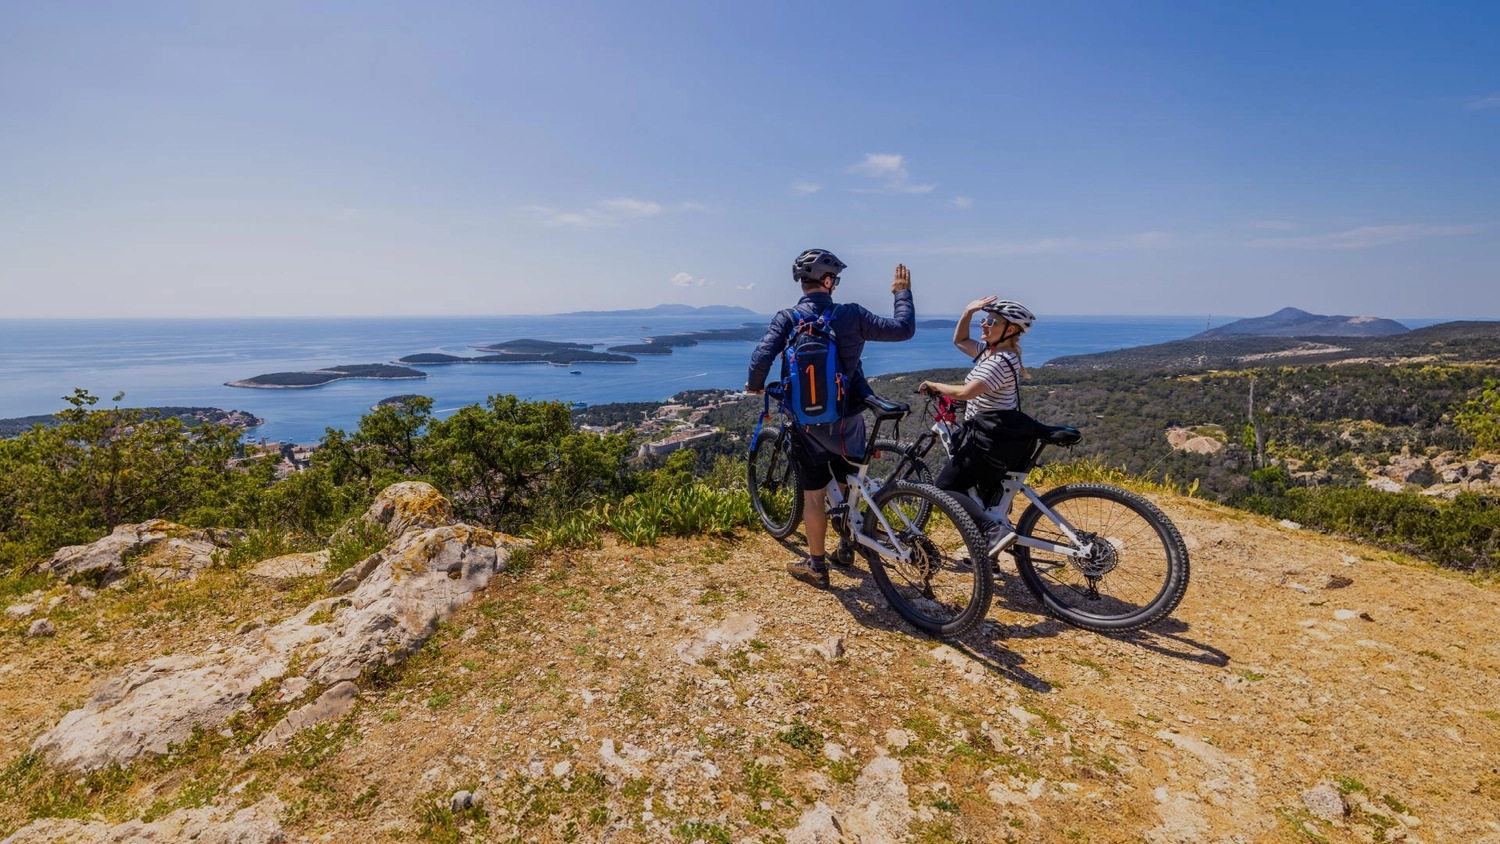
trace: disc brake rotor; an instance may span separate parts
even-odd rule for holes
[[[1068,559],[1069,565],[1087,578],[1094,579],[1103,577],[1115,568],[1119,561],[1119,553],[1113,543],[1093,532],[1079,531],[1079,539],[1091,546],[1089,555],[1070,555]]]
[[[898,535],[899,541],[910,551],[909,560],[894,559],[889,562],[905,580],[911,583],[926,583],[930,577],[935,565],[935,561],[938,555],[937,550],[926,536],[903,531]]]

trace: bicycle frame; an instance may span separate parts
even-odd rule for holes
[[[867,475],[869,463],[875,451],[874,446],[885,420],[877,419],[869,434],[864,452],[864,463],[850,461],[856,468],[855,472],[844,477],[842,483],[850,488],[855,501],[846,502],[838,478],[831,480],[827,486],[827,508],[830,512],[840,507],[846,507],[849,533],[855,542],[874,551],[884,557],[911,562],[911,550],[902,543],[889,522],[874,501],[874,496],[889,480],[873,488]],[[861,501],[866,505],[890,538],[894,548],[887,547],[863,533],[864,517],[857,504]],[[903,512],[897,510],[906,528],[916,533],[922,533]],[[782,396],[778,385],[767,385],[766,391],[768,398]],[[790,424],[784,420],[783,428]],[[889,420],[899,424],[899,419]]]
[[[1028,472],[1007,472],[1002,485],[1002,495],[994,505],[985,509],[985,513],[1007,531],[995,550],[1003,551],[1016,544],[1065,556],[1086,558],[1093,552],[1092,543],[1083,541],[1077,534],[1072,525],[1045,504],[1038,495],[1025,481]],[[1019,535],[1010,520],[1009,512],[1017,494],[1023,495],[1062,531],[1072,545],[1065,546]],[[923,459],[939,441],[951,459],[953,437],[958,427],[956,417],[949,411],[933,414],[935,422],[928,431],[923,433],[904,454],[887,481],[897,478],[913,459]],[[1030,461],[1033,465],[1046,445],[1040,442]],[[977,488],[973,488],[967,493],[971,498],[983,504]]]

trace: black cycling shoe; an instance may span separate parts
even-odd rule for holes
[[[809,556],[805,558],[787,563],[786,568],[787,572],[798,579],[820,587],[827,587],[830,581],[829,576],[829,570],[826,564],[814,561]]]
[[[828,558],[831,562],[839,566],[844,567],[852,566],[855,562],[856,558],[856,553],[853,543],[841,539],[835,551]]]

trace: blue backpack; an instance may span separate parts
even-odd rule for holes
[[[793,310],[795,325],[783,352],[784,400],[788,410],[799,425],[809,425],[835,422],[841,418],[841,406],[847,381],[838,356],[837,339],[831,325],[837,311],[836,306],[815,317]]]

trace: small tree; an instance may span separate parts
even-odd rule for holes
[[[1461,431],[1474,440],[1476,449],[1484,451],[1500,451],[1500,383],[1491,377],[1485,381],[1484,387],[1479,395],[1466,401],[1463,406],[1453,417],[1455,423]]]

